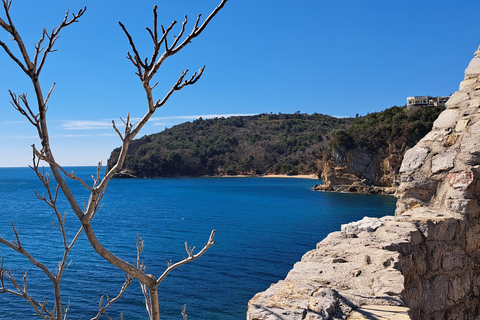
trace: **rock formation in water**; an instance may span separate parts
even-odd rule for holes
[[[332,148],[329,159],[323,163],[321,178],[325,184],[313,186],[315,191],[323,191],[348,192],[380,194],[394,194],[397,185],[398,169],[394,166],[390,165],[389,160],[396,158],[401,158],[401,155],[393,156],[381,155],[377,155],[359,148],[354,148],[349,150],[342,146]]]
[[[406,153],[401,166],[401,181],[397,191],[398,200],[395,215],[378,219],[369,218],[342,226],[342,230],[331,234],[317,245],[316,249],[306,253],[285,278],[251,299],[247,315],[248,320],[345,319],[355,310],[362,314],[381,309],[393,316],[407,311],[412,319],[480,319],[480,179],[480,47],[465,71],[465,79],[461,82],[459,91],[454,94],[447,103],[447,108],[434,123],[432,131]]]

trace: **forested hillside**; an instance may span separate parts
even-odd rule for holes
[[[126,172],[138,177],[200,176],[212,175],[267,174],[271,173],[284,174],[305,174],[316,173],[319,168],[319,155],[326,150],[334,130],[347,130],[354,118],[336,118],[321,114],[302,114],[298,112],[294,114],[266,114],[244,117],[219,118],[204,120],[200,119],[178,125],[159,133],[143,137],[131,143],[125,164]],[[119,149],[114,149],[108,162],[110,166],[119,154]]]
[[[333,138],[332,143],[333,146],[342,145],[348,148],[356,147],[368,151],[376,153],[383,153],[389,149],[406,147],[409,148],[413,146],[425,135],[431,130],[433,123],[439,115],[445,108],[440,106],[436,107],[424,107],[409,109],[402,107],[394,106],[383,111],[369,114],[365,116],[356,118],[352,126],[345,130],[338,130]]]

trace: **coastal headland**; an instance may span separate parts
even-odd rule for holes
[[[122,178],[134,177],[145,178],[203,176],[319,176],[325,184],[317,186],[319,190],[330,191],[391,194],[398,185],[401,160],[405,152],[431,130],[433,122],[445,107],[432,105],[424,108],[392,107],[383,111],[353,118],[337,118],[319,114],[262,114],[254,116],[241,116],[226,118],[200,119],[178,125],[156,134],[145,136],[132,142],[126,160],[124,170],[116,176]],[[112,151],[108,164],[113,164],[118,154],[119,148]]]

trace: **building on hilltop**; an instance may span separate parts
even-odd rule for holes
[[[407,107],[409,108],[418,107],[439,106],[445,106],[445,104],[451,96],[440,96],[436,97],[426,96],[413,96],[411,97],[407,97]]]

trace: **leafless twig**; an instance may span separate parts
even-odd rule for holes
[[[216,243],[213,239],[215,234],[215,230],[212,230],[212,231],[208,240],[204,247],[196,254],[193,253],[194,247],[190,248],[186,242],[185,245],[186,249],[188,256],[188,257],[174,264],[170,264],[166,270],[164,272],[157,280],[157,285],[161,283],[166,276],[173,270],[180,266],[199,258],[200,257],[212,246]]]
[[[104,295],[100,298],[98,314],[94,317],[90,319],[92,320],[98,320],[102,314],[108,317],[106,313],[107,309],[115,302],[119,300],[123,294],[130,285],[132,282],[133,278],[134,277],[126,273],[126,279],[120,290],[120,291],[117,296],[111,299],[106,294],[106,298],[107,302],[103,307],[103,303]]]
[[[28,292],[27,279],[27,272],[23,273],[22,276],[23,286],[19,285],[12,274],[10,270],[6,270],[4,267],[4,257],[2,256],[0,267],[0,293],[5,293],[14,295],[18,297],[26,299],[30,304],[39,316],[44,319],[54,319],[54,311],[47,310],[46,307],[47,303],[45,299],[41,302],[37,302],[34,298],[30,296]],[[6,277],[14,289],[8,289],[5,283]]]
[[[183,320],[187,320],[186,305],[186,303],[183,307],[182,305],[182,310],[181,315],[182,313]]]

